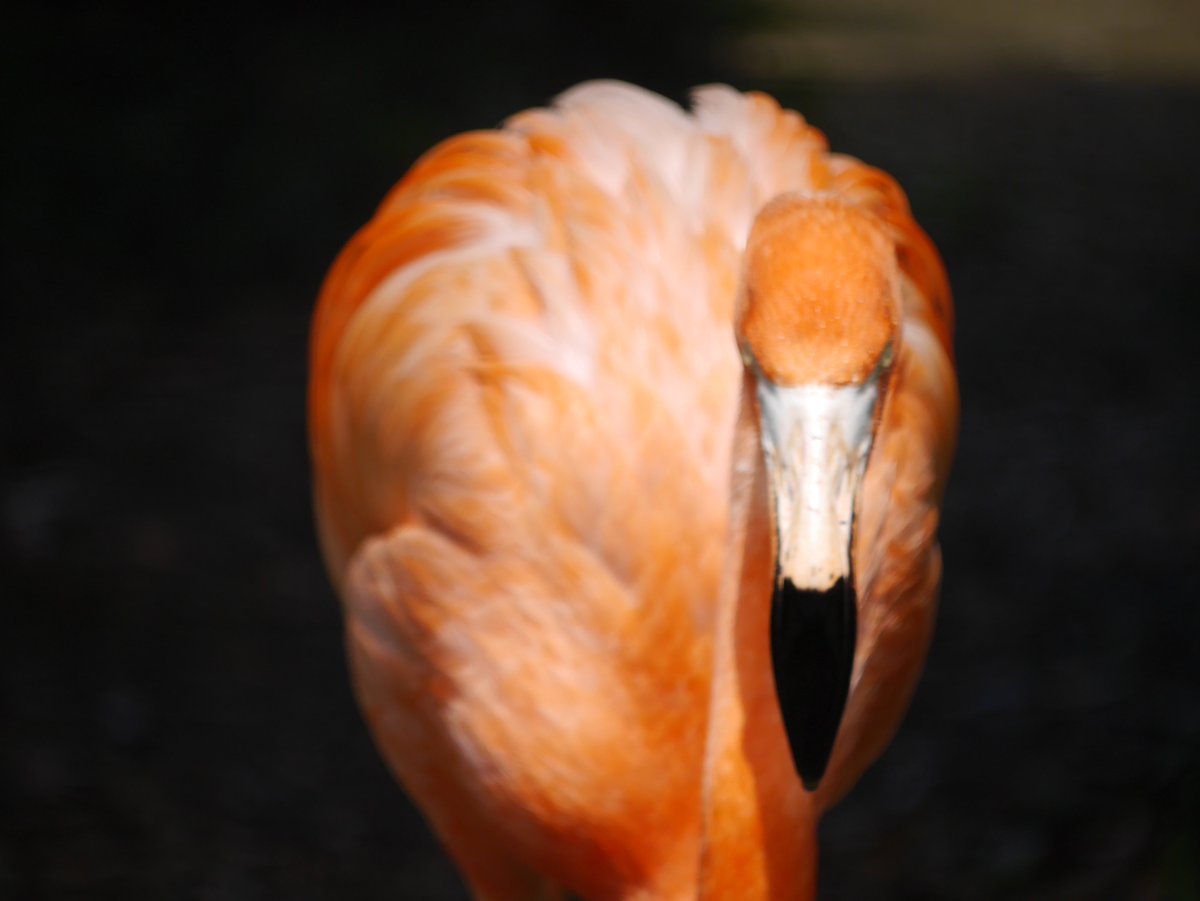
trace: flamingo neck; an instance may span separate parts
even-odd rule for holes
[[[767,513],[766,490],[752,376],[745,374],[734,437],[726,561],[718,600],[701,818],[700,898],[713,899],[735,897],[748,899],[815,898],[817,865],[816,829],[817,807],[794,772],[775,695],[770,661],[768,624],[773,556]]]

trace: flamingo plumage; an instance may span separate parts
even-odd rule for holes
[[[715,86],[697,90],[691,112],[629,84],[584,84],[495,130],[464,134],[441,143],[416,163],[336,260],[320,296],[313,326],[310,423],[318,530],[330,576],[344,603],[348,652],[358,703],[383,755],[480,898],[715,899],[807,898],[816,893],[816,822],[885,748],[906,709],[930,641],[942,564],[935,533],[957,427],[950,291],[937,253],[889,175],[829,150],[821,133],[768,97]]]

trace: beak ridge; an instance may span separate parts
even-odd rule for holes
[[[878,382],[875,378],[860,386],[777,386],[759,379],[758,394],[776,566],[770,625],[771,653],[777,700],[797,773],[810,791],[815,789],[827,768],[848,696],[857,636],[857,602],[852,562],[853,526],[856,501],[870,451]]]

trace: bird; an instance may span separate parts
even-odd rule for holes
[[[650,91],[617,81],[593,81],[489,129],[449,137],[417,160],[335,259],[318,296],[310,338],[309,429],[318,542],[344,614],[345,642],[356,702],[382,756],[479,899],[808,899],[817,892],[817,822],[888,745],[908,706],[931,641],[943,565],[936,530],[958,430],[951,291],[941,258],[891,175],[831,149],[822,132],[769,96],[719,85],[696,88],[687,109]]]

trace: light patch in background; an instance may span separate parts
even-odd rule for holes
[[[990,75],[1015,72],[1054,73],[1089,78],[1183,84],[1200,84],[1200,4],[1192,0],[1156,0],[1111,2],[1015,0],[1004,4],[971,3],[954,0],[770,0],[761,7],[772,17],[770,24],[728,39],[722,51],[726,62],[750,79],[782,79],[825,78],[854,81],[937,78],[952,75]]]

